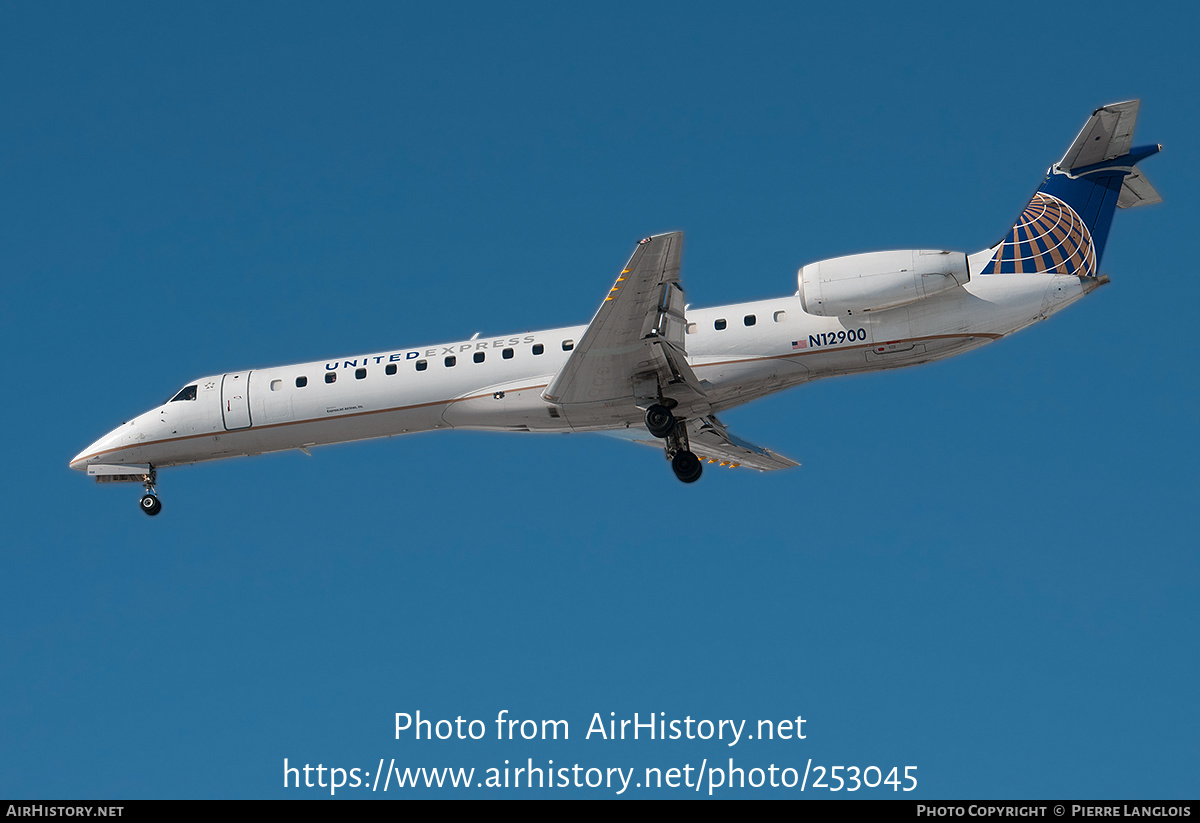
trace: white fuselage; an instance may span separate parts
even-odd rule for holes
[[[86,470],[90,464],[147,464],[156,468],[215,459],[447,428],[517,431],[593,431],[626,427],[638,419],[636,409],[614,409],[611,414],[579,413],[544,400],[543,392],[567,360],[586,325],[523,333],[204,377],[194,381],[194,399],[174,399],[135,418],[96,441],[71,461],[71,468]],[[954,355],[1011,333],[1072,303],[1097,284],[1077,277],[1039,273],[974,276],[965,286],[897,308],[845,317],[819,317],[805,313],[797,296],[687,311],[687,360],[703,385],[714,413],[817,378],[912,365]],[[971,271],[979,272],[993,252],[989,249],[970,258]]]

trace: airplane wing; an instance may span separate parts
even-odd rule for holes
[[[739,466],[765,471],[781,469],[799,466],[797,462],[734,436],[712,415],[688,421],[688,435],[692,451],[701,459],[726,465]]]
[[[690,448],[701,460],[726,466],[751,468],[761,471],[776,470],[799,466],[800,463],[748,442],[729,433],[723,424],[711,415],[687,420]],[[646,430],[633,427],[604,433],[650,446],[661,447],[662,442],[649,434]]]
[[[673,398],[687,410],[707,409],[706,393],[687,362],[684,339],[686,325],[683,292],[679,283],[682,231],[649,237],[640,242],[567,361],[543,394],[546,400],[565,408],[569,419],[583,418],[591,411],[622,409],[621,416],[659,401],[659,397]],[[600,416],[610,419],[612,412]]]

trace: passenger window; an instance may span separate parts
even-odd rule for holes
[[[696,323],[688,323],[686,329],[686,334],[694,334],[697,332],[698,328]]]
[[[756,316],[752,314],[744,316],[744,323],[747,327],[756,325]]]
[[[297,388],[302,388],[307,386],[307,376],[300,376],[296,378],[295,384]]]
[[[726,319],[717,319],[714,324],[714,328],[719,331],[725,329],[727,325]]]
[[[456,363],[456,356],[453,355],[445,357],[444,363],[446,367],[453,367]]]
[[[417,371],[423,371],[427,369],[428,365],[428,361],[423,359],[417,361],[415,365]]]
[[[385,368],[385,373],[388,375],[395,375],[397,372],[397,366],[393,363],[389,363]]]
[[[474,363],[480,363],[484,362],[485,358],[485,353],[481,351],[474,353],[473,357]]]
[[[543,344],[538,343],[533,346],[532,351],[533,355],[539,355],[543,354],[544,350]]]
[[[331,384],[335,382],[337,378],[336,372],[329,371],[325,375],[325,381],[327,384]]]
[[[184,401],[195,401],[197,394],[197,385],[190,385],[181,390],[177,395],[172,398],[169,402]]]
[[[506,348],[502,350],[502,357],[505,359],[512,359],[514,356],[514,348]]]
[[[363,379],[366,377],[367,371],[365,368],[358,368],[355,372],[356,379]]]
[[[562,343],[562,347],[563,351],[571,351],[574,346],[574,340],[564,340]]]
[[[270,382],[270,390],[274,392],[280,390],[282,385],[282,380],[275,379]]]
[[[774,322],[782,322],[786,320],[786,311],[781,310],[774,313]]]

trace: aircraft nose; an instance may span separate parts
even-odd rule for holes
[[[86,448],[73,458],[69,463],[69,468],[86,472],[88,464],[94,461],[106,441],[111,439],[112,433],[98,440]]]
[[[115,451],[115,447],[120,447],[125,438],[131,425],[127,423],[108,433],[90,445],[69,461],[69,468],[86,472],[89,464],[99,462],[102,455]]]

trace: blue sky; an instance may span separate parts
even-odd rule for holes
[[[5,280],[0,323],[10,374],[0,647],[0,797],[328,797],[328,789],[283,789],[283,760],[375,772],[381,758],[406,766],[492,766],[679,767],[734,758],[736,766],[917,766],[917,797],[1166,798],[1197,796],[1197,382],[1190,335],[1198,295],[1191,244],[1197,222],[1195,9],[1176,3],[1133,18],[1123,3],[1009,4],[1002,13],[959,4],[832,6],[657,4],[444,4],[3,5],[0,9],[0,260]],[[982,249],[1001,237],[1094,107],[1142,98],[1136,142],[1165,144],[1143,169],[1167,202],[1117,215],[1102,267],[1113,282],[1048,322],[954,360],[914,369],[816,383],[726,413],[732,431],[805,463],[791,472],[710,471],[694,486],[677,483],[658,453],[605,438],[438,433],[162,471],[163,515],[140,515],[134,486],[99,487],[65,467],[81,447],[200,375],[587,321],[640,236],[684,229],[683,286],[696,307],[791,294],[801,264],[854,252],[893,248]],[[741,720],[805,718],[805,741],[584,741],[592,715]],[[492,735],[480,741],[395,740],[395,712],[485,720]],[[495,741],[498,711],[523,719],[567,719],[570,741]],[[612,789],[469,791],[468,796],[613,796]],[[800,796],[796,790],[743,789],[719,796]],[[632,795],[690,796],[685,788]]]

